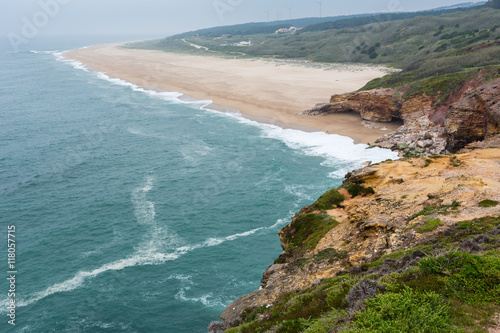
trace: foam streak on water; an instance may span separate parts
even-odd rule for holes
[[[278,220],[273,226],[257,228],[248,231],[227,236],[222,238],[208,238],[204,242],[197,244],[178,247],[173,251],[169,253],[162,252],[161,249],[165,246],[172,245],[170,244],[180,237],[166,233],[166,227],[159,227],[155,222],[155,215],[154,202],[148,201],[146,197],[148,192],[153,188],[154,182],[154,178],[149,175],[146,179],[145,183],[137,187],[131,194],[137,223],[148,226],[147,240],[137,246],[137,251],[129,257],[112,262],[90,271],[82,271],[78,272],[71,278],[60,283],[55,284],[42,291],[33,294],[23,299],[19,300],[18,307],[24,307],[39,301],[46,297],[57,293],[68,292],[83,286],[84,282],[89,279],[94,278],[103,273],[110,271],[117,271],[130,267],[146,265],[159,265],[180,258],[181,256],[193,251],[208,247],[218,246],[223,243],[252,235],[260,231],[274,229],[278,226],[284,223],[284,219]],[[6,313],[7,300],[0,301],[0,313]],[[184,294],[185,290],[182,290],[178,296],[180,300],[194,300],[185,298]],[[199,299],[204,305],[212,295],[207,295],[205,299]]]
[[[262,136],[266,138],[270,138],[283,141],[289,148],[300,151],[305,154],[311,156],[319,156],[325,159],[324,164],[336,168],[328,175],[332,178],[336,178],[343,177],[345,174],[353,169],[360,168],[362,164],[368,161],[376,163],[389,159],[398,159],[398,154],[387,149],[377,148],[367,149],[369,145],[363,144],[355,144],[351,138],[334,134],[329,134],[322,132],[306,132],[294,129],[286,129],[274,125],[259,123],[255,121],[244,118],[239,113],[229,112],[221,112],[208,108],[212,101],[197,100],[191,99],[188,101],[180,99],[182,93],[172,92],[160,92],[147,89],[117,78],[112,78],[105,74],[100,72],[96,72],[97,76],[114,84],[128,87],[135,91],[147,94],[155,98],[159,98],[169,102],[182,103],[187,104],[194,108],[203,109],[209,112],[215,112],[223,116],[236,118],[241,123],[259,127],[262,131]],[[54,53],[57,60],[69,63],[75,68],[87,70],[83,64],[77,61],[64,59],[63,53]],[[339,166],[339,160],[343,162]]]

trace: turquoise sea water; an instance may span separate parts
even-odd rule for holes
[[[98,73],[86,71],[81,64],[64,61],[59,52],[86,45],[74,40],[52,40],[50,45],[31,45],[32,49],[14,53],[7,48],[0,52],[0,97],[1,105],[0,156],[0,226],[2,233],[2,280],[0,292],[0,332],[204,332],[210,321],[215,320],[231,301],[259,287],[262,273],[281,252],[277,231],[290,222],[291,217],[303,206],[311,203],[327,189],[339,185],[344,174],[368,160],[375,162],[395,157],[393,152],[352,144],[352,139],[319,133],[308,133],[255,123],[233,115],[202,109],[206,102],[183,103],[176,98],[179,94],[152,92]],[[8,324],[7,228],[10,224],[16,226],[16,327]]]

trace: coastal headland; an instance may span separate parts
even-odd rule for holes
[[[349,136],[360,142],[374,142],[383,147],[399,150],[405,157],[397,161],[385,161],[349,173],[340,187],[330,189],[315,202],[301,209],[279,233],[283,252],[264,272],[260,289],[233,301],[221,315],[223,321],[210,324],[209,332],[447,332],[497,332],[500,327],[500,260],[498,254],[500,250],[500,146],[498,106],[500,79],[498,69],[479,70],[455,84],[453,92],[440,99],[441,89],[434,94],[412,93],[408,84],[392,88],[352,92],[385,73],[374,68],[333,70],[268,61],[189,55],[147,50],[126,49],[117,44],[93,47],[66,53],[64,57],[79,61],[90,68],[141,86],[182,93],[200,100],[211,100],[214,104],[233,109],[261,121],[274,122]],[[367,122],[374,128],[367,127],[361,120],[377,119],[386,123]],[[401,123],[388,122],[393,118],[401,119],[405,124],[394,133]]]
[[[109,44],[66,52],[64,56],[68,59],[77,60],[92,69],[137,85],[172,92],[178,92],[199,100],[210,100],[214,103],[209,108],[223,111],[227,108],[236,109],[251,120],[311,131],[319,131],[352,137],[356,143],[372,143],[381,136],[397,129],[401,122],[388,123],[367,127],[362,124],[362,120],[357,113],[347,113],[312,117],[298,114],[319,102],[328,102],[332,93],[341,94],[357,90],[362,87],[369,81],[387,74],[382,67],[354,65],[350,66],[344,65],[336,69],[328,69],[289,62],[276,62],[260,59],[231,59],[213,56],[204,56],[181,54],[159,51],[124,48],[122,44]]]

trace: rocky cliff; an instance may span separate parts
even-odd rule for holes
[[[363,120],[381,122],[389,122],[395,119],[403,119],[404,125],[395,133],[389,134],[377,140],[376,145],[386,148],[398,149],[408,154],[414,154],[455,152],[473,142],[487,139],[500,133],[500,79],[489,80],[480,73],[475,77],[471,79],[447,96],[443,96],[439,91],[433,96],[425,94],[409,94],[408,86],[388,89],[376,89],[341,95],[333,95],[329,104],[319,104],[311,110],[305,111],[301,114],[317,116],[341,112],[358,112]],[[493,76],[499,76],[497,71]]]
[[[378,139],[375,145],[401,151],[404,158],[397,161],[388,161],[348,173],[341,187],[328,191],[310,206],[304,207],[279,234],[283,252],[264,273],[260,289],[242,297],[228,306],[221,316],[224,322],[215,322],[209,327],[210,332],[442,332],[500,332],[500,80],[498,70],[479,70],[464,75],[460,81],[449,75],[425,78],[417,83],[332,96],[329,104],[320,104],[302,114],[314,116],[342,112],[358,112],[365,122],[388,122],[399,118],[404,124],[397,131]],[[446,86],[450,82],[461,82],[452,87]]]
[[[390,332],[393,324],[402,330],[408,323],[408,332],[491,331],[499,323],[494,314],[500,313],[500,204],[500,148],[471,150],[457,155],[406,158],[396,161],[388,161],[349,173],[341,187],[326,192],[316,203],[302,209],[279,234],[284,251],[264,273],[261,288],[233,302],[222,315],[224,322],[211,324],[210,332],[251,332],[338,332],[342,331],[371,332]],[[406,300],[409,313],[400,314],[396,317],[378,318],[377,302],[388,302],[384,311],[405,311],[402,304],[393,304],[397,309],[388,308],[399,297]],[[429,302],[437,302],[436,307],[417,318],[412,317]],[[383,105],[393,105],[399,102],[383,97]],[[462,262],[469,262],[466,271]],[[470,316],[470,320],[463,319],[464,315]]]

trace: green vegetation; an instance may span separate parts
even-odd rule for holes
[[[338,250],[332,248],[328,248],[320,252],[316,255],[314,256],[314,260],[317,262],[321,261],[326,260],[330,263],[346,258],[348,254],[347,251],[336,251]]]
[[[490,0],[485,6],[485,7],[489,7],[493,8],[500,9],[500,0]]]
[[[460,230],[463,237],[466,237],[481,233],[487,232],[491,230],[500,225],[500,217],[484,217],[482,218],[476,219],[469,221],[464,221],[460,222],[455,225],[455,229]]]
[[[344,298],[356,281],[347,277],[338,277],[336,278],[328,279],[319,285],[312,287],[300,292],[293,292],[283,296],[271,307],[249,308],[245,310],[242,319],[244,323],[241,326],[227,330],[228,333],[235,332],[262,332],[272,329],[277,329],[277,332],[301,332],[307,330],[307,332],[314,332],[313,322],[312,318],[321,318],[326,312],[329,315],[321,320],[328,323],[346,315],[346,311],[340,311],[334,314],[331,309],[337,307],[342,307],[344,302]],[[257,319],[262,314],[266,318],[265,322]],[[316,329],[318,329],[320,325],[316,325]]]
[[[460,203],[456,201],[453,201],[451,205],[438,206],[434,206],[432,205],[424,207],[421,211],[415,214],[410,218],[413,219],[420,216],[426,216],[437,213],[446,215],[450,209],[455,210],[457,210],[460,205]]]
[[[462,162],[456,158],[458,157],[456,156],[454,156],[450,158],[450,160],[451,164],[455,167],[458,167],[462,165]]]
[[[331,189],[321,196],[311,207],[314,210],[322,210],[322,211],[330,209],[335,208],[343,201],[345,200],[345,197],[335,189]]]
[[[500,203],[497,201],[487,199],[487,200],[480,201],[478,205],[481,207],[485,208],[490,207],[495,207]]]
[[[357,314],[354,320],[354,325],[357,327],[346,332],[368,332],[433,332],[437,333],[454,331],[450,318],[451,309],[444,298],[439,294],[432,291],[426,292],[418,292],[407,287],[401,292],[390,292],[378,295],[374,298],[366,301],[366,310]]]
[[[347,186],[347,190],[349,194],[353,197],[360,195],[374,194],[375,192],[373,188],[372,187],[368,187],[366,188],[360,185],[356,184],[350,184]]]
[[[485,80],[499,77],[500,49],[500,11],[493,8],[473,8],[426,12],[371,15],[361,15],[354,17],[342,17],[296,20],[266,23],[252,23],[243,25],[212,28],[170,37],[156,42],[142,42],[131,47],[166,50],[166,51],[226,55],[244,57],[263,57],[304,60],[315,62],[354,63],[369,63],[393,66],[404,70],[369,82],[362,90],[378,88],[402,88],[401,97],[405,99],[422,94],[438,97],[438,102],[443,103],[470,79],[480,77]],[[305,28],[295,33],[279,34],[273,32],[279,28],[287,28],[291,25]],[[489,3],[488,7],[499,7],[496,0]],[[240,41],[251,41],[251,45],[241,46]],[[192,47],[189,43],[199,45],[208,49]]]
[[[425,223],[425,224],[417,229],[418,234],[419,233],[423,233],[432,231],[438,227],[443,225],[443,222],[439,219],[429,219],[424,221]]]
[[[461,222],[433,236],[423,243],[412,248],[399,250],[382,256],[363,265],[361,270],[354,268],[340,276],[325,279],[320,283],[302,291],[295,291],[281,296],[272,306],[245,309],[240,326],[232,328],[226,332],[259,332],[270,331],[291,333],[298,332],[314,333],[343,332],[357,333],[362,332],[487,332],[487,328],[493,325],[493,317],[500,309],[500,216]],[[475,245],[477,254],[469,253],[471,244]]]
[[[333,228],[339,224],[338,222],[328,215],[324,214],[320,214],[298,213],[295,218],[291,230],[285,236],[289,244],[285,251],[292,251],[299,248],[300,250],[304,249],[313,250],[324,235]]]

